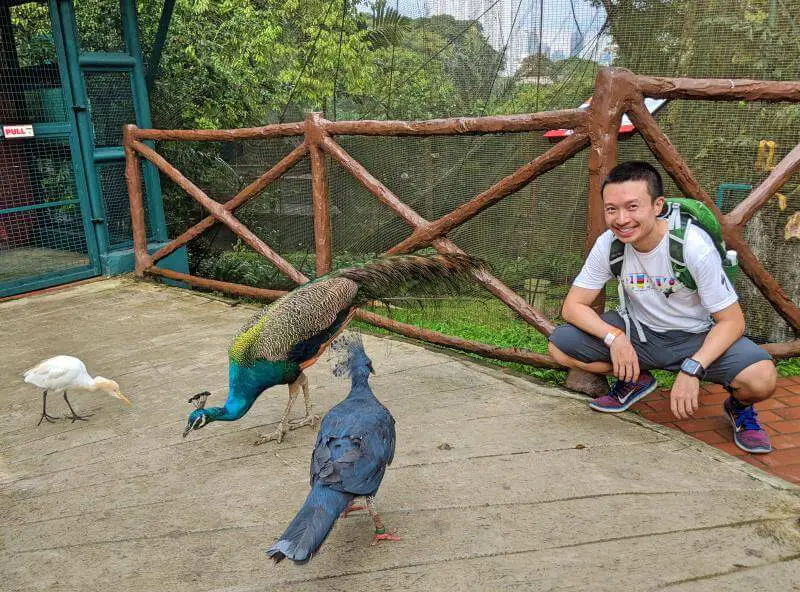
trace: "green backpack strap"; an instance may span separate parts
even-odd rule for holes
[[[667,219],[669,235],[669,256],[672,266],[673,274],[678,281],[692,291],[697,289],[696,283],[690,273],[686,266],[684,251],[684,240],[689,227],[693,224],[694,218],[682,212],[681,207],[679,202],[668,202],[665,204],[667,209],[664,217]]]

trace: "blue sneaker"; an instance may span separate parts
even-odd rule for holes
[[[593,400],[589,404],[590,408],[597,411],[611,413],[616,413],[625,411],[638,401],[642,399],[656,389],[657,385],[657,381],[648,371],[641,372],[637,381],[633,382],[624,382],[620,380],[615,381],[610,392],[606,395]]]
[[[733,435],[735,444],[744,451],[755,454],[766,454],[773,451],[768,436],[757,420],[757,413],[752,405],[740,409],[741,405],[736,405],[732,396],[724,402],[724,411],[733,428]]]

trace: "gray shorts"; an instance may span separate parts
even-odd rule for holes
[[[643,343],[639,341],[636,331],[632,330],[631,341],[638,357],[640,368],[644,370],[657,369],[678,372],[684,359],[690,357],[698,351],[704,342],[707,333],[692,333],[681,331],[656,332],[642,325],[647,341]],[[771,356],[763,349],[746,337],[741,337],[707,369],[705,380],[728,386],[740,372],[751,365],[764,360],[772,360]],[[610,362],[610,352],[601,340],[569,324],[565,324],[556,328],[549,339],[559,350],[574,359],[587,363],[599,361]],[[604,321],[624,330],[624,321],[616,311],[608,311],[601,315]]]

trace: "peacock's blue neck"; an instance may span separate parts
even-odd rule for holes
[[[299,367],[292,362],[260,360],[248,365],[241,365],[230,359],[229,366],[229,391],[227,399],[223,407],[208,408],[209,415],[215,415],[214,420],[219,421],[235,421],[244,416],[263,391],[273,386],[293,382],[300,373]]]

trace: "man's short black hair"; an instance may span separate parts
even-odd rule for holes
[[[612,183],[621,183],[629,181],[646,181],[648,190],[653,202],[659,197],[663,196],[663,182],[660,174],[653,166],[646,162],[642,161],[628,161],[618,165],[612,169],[603,182],[601,188],[601,196],[606,185]]]

